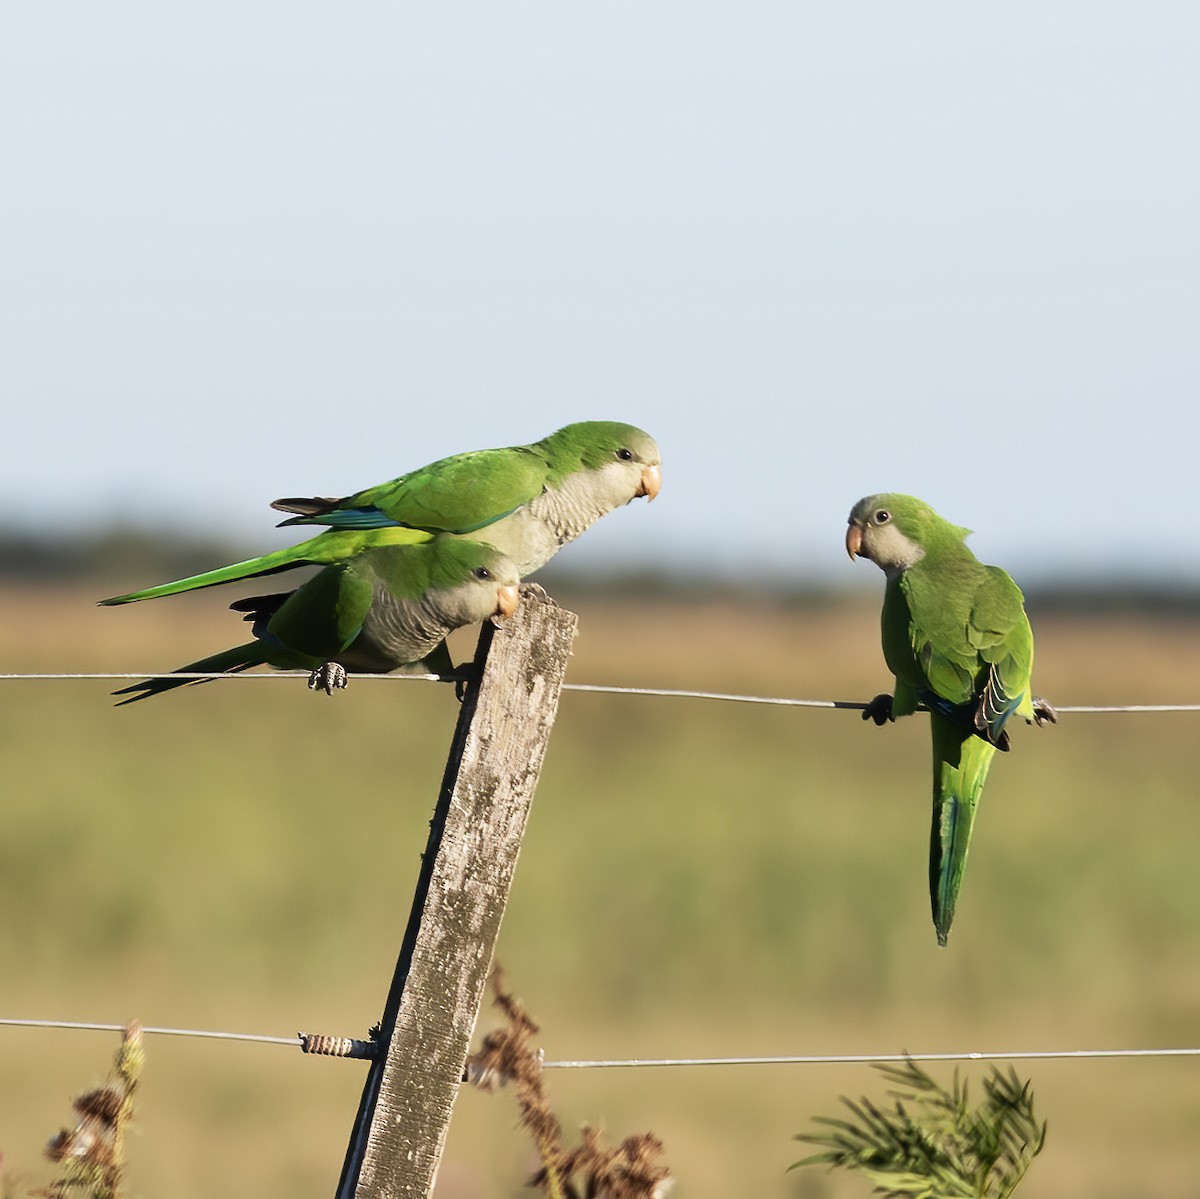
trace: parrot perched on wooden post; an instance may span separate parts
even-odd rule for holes
[[[607,420],[571,424],[530,445],[461,453],[430,464],[391,481],[342,499],[280,499],[271,505],[279,510],[300,513],[282,525],[328,525],[329,529],[298,545],[194,576],[100,601],[110,607],[309,565],[328,565],[349,559],[369,548],[426,541],[440,533],[487,542],[507,556],[523,578],[534,572],[602,516],[640,496],[654,499],[661,485],[661,454],[653,438],[635,426]]]
[[[939,945],[945,946],[954,916],[978,804],[994,754],[1009,749],[1008,720],[1015,715],[1040,725],[1056,719],[1053,707],[1030,692],[1034,642],[1019,588],[1002,569],[980,563],[963,542],[970,531],[947,522],[925,503],[908,495],[889,493],[864,497],[851,510],[845,542],[850,558],[867,557],[882,569],[887,577],[882,614],[882,641],[885,660],[895,679],[895,694],[877,696],[862,714],[879,725],[922,708],[930,712],[933,754],[933,803],[929,871],[932,912]]]
[[[340,499],[290,498],[273,501],[276,510],[299,513],[280,524],[366,529],[393,526],[478,537],[508,554],[524,578],[542,566],[565,544],[578,536],[600,517],[641,495],[653,500],[661,485],[661,455],[655,440],[635,426],[611,421],[588,421],[568,425],[532,445],[468,452],[448,457],[393,480]]]
[[[257,665],[311,670],[309,686],[327,691],[346,686],[346,669],[383,673],[407,667],[421,673],[447,673],[453,669],[444,638],[454,629],[493,617],[512,615],[519,601],[519,577],[513,563],[494,547],[470,540],[439,536],[423,543],[367,549],[348,561],[327,566],[293,592],[241,600],[230,606],[251,621],[255,640],[177,669],[176,673],[238,672]],[[128,704],[200,680],[166,677],[153,678],[115,692]]]

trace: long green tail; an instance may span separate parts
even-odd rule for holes
[[[216,654],[179,668],[171,674],[204,673],[235,673],[251,667],[268,663],[267,650],[263,643],[255,641]],[[113,692],[115,696],[129,695],[115,706],[121,706],[154,696],[179,687],[212,680],[191,679],[165,676],[149,679]]]
[[[929,870],[932,911],[939,945],[946,946],[965,869],[970,840],[978,804],[996,748],[978,736],[968,732],[931,712],[933,755],[933,802]]]
[[[331,530],[291,547],[175,581],[100,601],[102,606],[112,606],[166,596],[243,579],[268,575],[306,565],[327,565],[346,560],[367,549],[390,545],[413,544],[430,540],[430,534],[410,529],[391,528],[368,531],[352,530]]]

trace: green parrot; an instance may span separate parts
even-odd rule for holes
[[[276,500],[271,506],[280,511],[299,513],[281,525],[326,525],[336,528],[370,529],[393,526],[460,535],[478,535],[510,556],[523,577],[534,572],[600,517],[641,495],[653,499],[659,492],[661,456],[655,440],[635,426],[609,421],[588,421],[568,425],[532,445],[468,452],[445,458],[403,476],[343,498],[291,498]]]
[[[277,510],[302,513],[282,525],[330,525],[329,530],[295,546],[198,575],[100,601],[109,606],[169,595],[312,564],[327,565],[349,559],[369,548],[426,541],[440,533],[486,541],[510,558],[521,576],[530,575],[601,516],[641,495],[653,499],[661,488],[660,453],[654,439],[636,427],[616,422],[592,421],[569,425],[532,445],[468,452],[442,459],[389,482],[342,499],[281,499],[272,504]]]
[[[1001,568],[981,564],[963,542],[970,531],[947,522],[921,500],[890,492],[860,499],[850,514],[845,546],[851,558],[867,557],[883,570],[887,578],[882,615],[882,641],[885,660],[895,679],[895,695],[877,695],[862,716],[881,724],[925,707],[930,713],[933,753],[933,804],[929,872],[932,912],[939,945],[945,946],[955,911],[977,807],[994,753],[1010,748],[1006,723],[1014,714],[1039,725],[1057,719],[1052,706],[1030,694],[1034,642],[1019,588]]]
[[[453,668],[444,639],[454,629],[492,617],[513,615],[518,603],[519,576],[513,563],[490,545],[471,540],[438,536],[425,542],[368,549],[349,560],[327,566],[293,592],[239,600],[230,606],[251,622],[255,640],[177,669],[176,673],[236,672],[263,664],[282,669],[310,669],[310,688],[320,687],[328,693],[346,685],[346,669],[381,673],[403,668],[419,673],[446,673]],[[199,680],[161,677],[115,691],[128,704]]]

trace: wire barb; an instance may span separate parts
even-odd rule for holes
[[[302,1032],[299,1035],[301,1051],[306,1054],[372,1060],[377,1056],[377,1046],[374,1041],[320,1034],[309,1034]]]

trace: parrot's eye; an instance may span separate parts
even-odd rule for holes
[[[634,457],[633,452],[627,448],[621,448],[616,451],[616,457],[623,461],[632,461]]]
[[[885,509],[879,509],[874,515],[874,520],[876,524],[883,524],[888,522],[891,518],[891,513]]]
[[[477,579],[483,580],[487,580],[491,578],[491,572],[485,567],[481,566],[475,569],[474,574]]]

